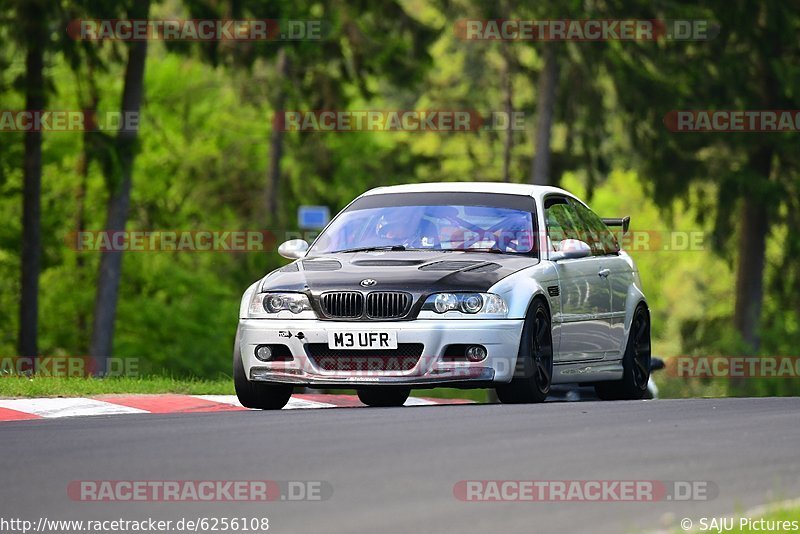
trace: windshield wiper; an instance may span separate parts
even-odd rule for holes
[[[485,253],[504,254],[515,254],[511,252],[504,251],[496,247],[492,247],[490,248],[473,248],[459,249],[459,251],[464,252],[481,252]]]
[[[399,251],[403,251],[407,250],[405,246],[401,245],[394,245],[390,246],[382,246],[364,247],[348,249],[341,250],[332,252],[333,253],[353,253],[360,252],[379,251],[384,250]]]

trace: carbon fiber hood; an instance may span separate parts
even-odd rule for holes
[[[406,251],[381,251],[325,255],[296,261],[267,275],[262,282],[261,291],[299,291],[318,295],[323,292],[334,290],[388,290],[407,291],[417,295],[438,291],[485,291],[500,280],[520,270],[537,265],[540,260],[527,256],[476,252]],[[365,287],[360,284],[365,280],[375,280],[374,285]]]

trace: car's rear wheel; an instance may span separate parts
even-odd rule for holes
[[[373,388],[364,388],[357,391],[360,401],[367,406],[378,407],[383,407],[402,406],[406,401],[410,394],[410,388],[390,387],[377,387]]]
[[[649,312],[646,306],[642,304],[637,307],[634,313],[631,329],[623,358],[623,379],[616,381],[595,383],[595,390],[598,397],[604,400],[634,400],[647,398],[648,392],[648,383],[651,367],[650,322]]]
[[[511,382],[496,388],[497,396],[501,403],[511,404],[544,402],[550,391],[553,372],[553,349],[550,314],[544,302],[537,298],[530,306],[523,328],[519,352],[517,358],[517,372]]]
[[[235,390],[240,403],[247,408],[267,410],[277,410],[283,408],[288,402],[294,389],[291,385],[262,383],[249,381],[245,373],[241,355],[237,332],[233,353],[233,373]]]

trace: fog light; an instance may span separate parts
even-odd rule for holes
[[[272,357],[272,349],[267,345],[260,345],[255,349],[255,354],[256,358],[262,361],[269,361]]]
[[[487,355],[486,349],[482,346],[469,346],[466,350],[465,355],[468,361],[477,362],[481,361],[485,359]]]

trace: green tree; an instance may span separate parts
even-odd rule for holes
[[[42,165],[42,132],[32,130],[24,134],[24,164],[22,264],[18,350],[19,355],[33,358],[38,355],[39,293],[39,280],[41,268],[41,187]],[[29,111],[43,111],[46,106],[45,57],[49,34],[47,25],[51,15],[49,2],[40,0],[22,0],[16,5],[21,39],[25,45],[25,108]]]
[[[123,120],[116,138],[116,152],[118,159],[118,170],[108,180],[111,187],[108,203],[105,230],[109,232],[124,231],[128,217],[135,157],[138,150],[137,138],[138,126],[138,118],[144,94],[144,76],[147,51],[147,40],[129,43],[121,106],[121,117],[137,117],[135,125]],[[90,351],[98,372],[104,372],[107,359],[112,353],[122,262],[123,251],[107,251],[101,258],[95,304],[93,329]],[[150,0],[136,0],[128,11],[129,19],[148,19]]]
[[[800,98],[794,89],[798,80],[797,60],[800,56],[800,46],[794,36],[800,19],[792,5],[777,3],[755,3],[739,0],[734,2],[711,1],[704,7],[687,6],[667,13],[638,5],[643,18],[673,18],[704,19],[718,22],[721,30],[718,37],[709,41],[688,42],[672,41],[617,45],[611,58],[621,106],[626,111],[632,140],[644,175],[649,182],[656,201],[665,206],[675,198],[686,198],[694,183],[717,183],[717,198],[701,212],[714,217],[718,249],[723,251],[732,236],[736,236],[735,254],[736,270],[734,327],[751,350],[760,347],[759,329],[764,293],[766,242],[780,213],[787,209],[794,211],[791,193],[796,190],[796,143],[788,133],[673,133],[664,126],[664,118],[669,111],[691,109],[728,109],[751,110],[798,109]],[[796,254],[795,248],[786,248],[785,254]]]

